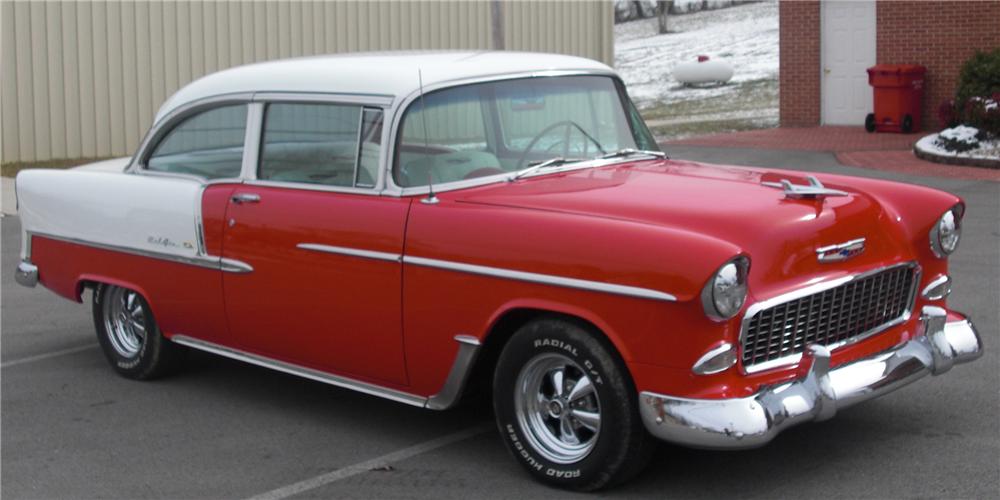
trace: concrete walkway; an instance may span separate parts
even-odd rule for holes
[[[13,215],[17,213],[16,204],[16,197],[14,183],[14,179],[9,177],[0,177],[2,181],[2,190],[0,190],[0,212],[4,215]]]
[[[826,126],[803,128],[776,128],[694,137],[667,142],[663,145],[669,150],[672,146],[693,146],[719,148],[736,148],[783,151],[807,151],[832,153],[841,165],[924,176],[1000,182],[1000,170],[939,164],[919,159],[912,152],[913,144],[923,137],[924,133],[908,134],[868,133],[861,127]]]

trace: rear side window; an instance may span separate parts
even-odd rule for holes
[[[169,132],[156,147],[147,161],[146,170],[196,175],[210,179],[239,177],[242,163],[247,115],[247,105],[242,104],[213,108],[187,118]]]
[[[258,178],[264,180],[305,183],[344,187],[373,187],[377,179],[379,158],[381,149],[382,110],[350,105],[290,103],[274,103],[266,108]]]

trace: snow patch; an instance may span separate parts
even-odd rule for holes
[[[928,135],[920,139],[914,146],[919,150],[933,155],[959,158],[982,159],[1000,160],[1000,140],[977,141],[974,136],[979,132],[975,127],[959,126],[937,133]],[[963,152],[957,152],[946,149],[940,144],[939,137],[945,137],[968,142],[969,137],[974,142],[980,143],[978,148]]]

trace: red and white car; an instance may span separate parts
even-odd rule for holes
[[[701,448],[745,448],[763,445],[791,425],[830,418],[841,408],[887,393],[928,374],[937,375],[981,355],[981,342],[969,318],[949,308],[948,256],[958,245],[964,205],[957,196],[927,188],[862,178],[701,164],[669,159],[659,150],[615,73],[604,64],[545,53],[447,53],[349,55],[277,61],[221,71],[184,87],[165,103],[135,156],[66,170],[26,170],[15,182],[24,233],[17,281],[81,302],[84,288],[93,288],[93,321],[110,365],[127,378],[146,379],[167,372],[186,348],[199,349],[396,401],[437,410],[454,406],[468,385],[492,390],[498,429],[515,459],[540,480],[584,491],[619,482],[639,471],[655,439]]]

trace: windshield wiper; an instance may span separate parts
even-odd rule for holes
[[[554,157],[521,170],[515,173],[508,178],[508,182],[512,182],[524,176],[544,168],[563,165],[569,163],[584,161],[587,159],[581,158],[574,158]]]
[[[660,151],[643,150],[639,150],[631,148],[624,148],[611,153],[605,154],[599,158],[604,159],[619,158],[639,155],[648,156],[652,156],[665,159],[669,159],[666,154]]]

